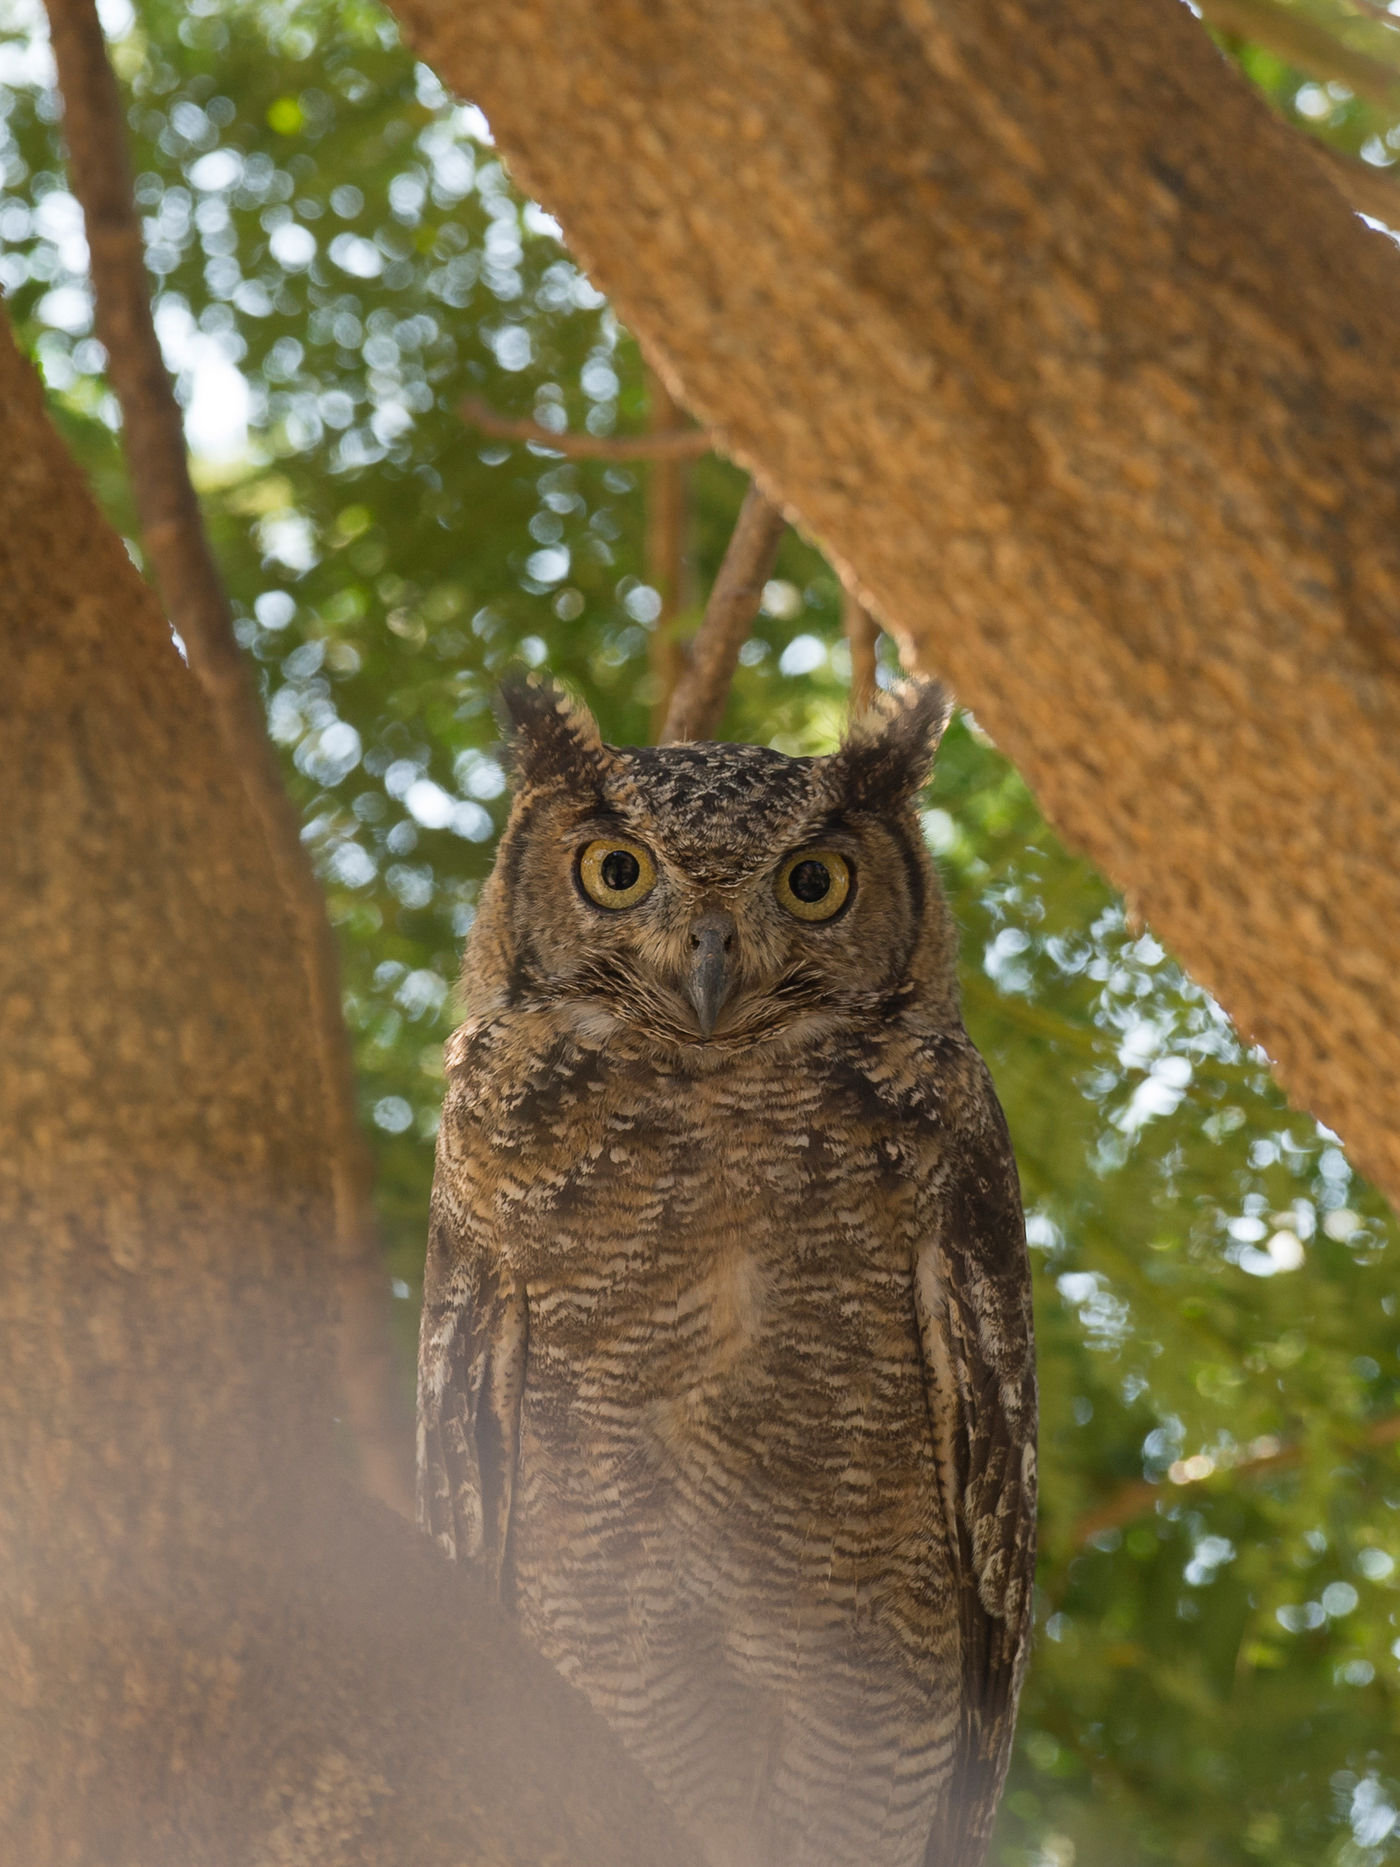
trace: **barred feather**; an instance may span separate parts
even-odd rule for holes
[[[849,760],[794,761],[754,748],[686,747],[606,755],[601,809],[652,850],[662,878],[648,919],[581,906],[565,865],[601,808],[538,776],[516,810],[468,955],[469,1019],[453,1040],[439,1152],[420,1362],[420,1516],[447,1552],[485,1566],[529,1637],[590,1697],[720,1867],[967,1867],[983,1858],[1009,1749],[1029,1622],[1035,1498],[1035,1404],[1027,1264],[1013,1157],[988,1076],[957,1021],[952,936],[899,776],[888,799],[871,790],[882,769],[918,770],[918,745],[882,757],[863,744],[854,796]],[[844,838],[859,890],[852,911],[822,933],[782,921],[769,878],[781,855],[816,838]],[[710,1041],[700,1041],[676,983],[690,919],[719,899],[737,918],[740,986]],[[894,710],[897,731],[937,734],[943,703]]]

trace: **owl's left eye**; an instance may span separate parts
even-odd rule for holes
[[[609,909],[624,909],[639,903],[656,884],[656,869],[651,857],[641,845],[624,838],[596,839],[584,847],[579,856],[579,878],[584,891],[596,904]]]
[[[850,893],[852,878],[850,866],[842,856],[832,849],[819,848],[802,851],[789,857],[778,874],[775,891],[780,904],[800,920],[816,922],[832,919],[845,903]]]

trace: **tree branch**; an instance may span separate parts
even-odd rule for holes
[[[600,436],[575,432],[560,433],[530,418],[506,417],[476,397],[464,397],[457,406],[461,420],[491,438],[544,447],[570,458],[625,462],[635,460],[676,461],[696,459],[714,450],[714,444],[707,430],[695,428],[660,429],[644,435]]]
[[[877,646],[880,633],[879,625],[858,598],[846,590],[843,605],[843,627],[850,650],[851,664],[849,708],[852,717],[858,716],[868,708],[876,692]]]
[[[1340,82],[1357,95],[1388,111],[1400,107],[1400,67],[1373,55],[1354,49],[1293,9],[1271,4],[1271,0],[1199,0],[1200,10],[1208,24],[1220,31],[1263,47],[1314,78]]]
[[[1390,170],[1374,167],[1362,161],[1354,160],[1305,134],[1303,138],[1312,154],[1352,208],[1393,228],[1400,226],[1400,186]]]
[[[698,1856],[592,1708],[514,1628],[479,1581],[360,1491],[331,1426],[338,1404],[327,1296],[335,1281],[332,1146],[307,1020],[306,977],[281,880],[203,692],[171,648],[167,623],[46,416],[39,384],[0,317],[0,1127],[4,1300],[0,1304],[0,1761],[0,1856],[25,1867],[212,1867],[260,1861],[290,1867],[699,1867]]]
[[[1217,1475],[1248,1479],[1294,1468],[1303,1462],[1305,1448],[1298,1443],[1272,1444],[1248,1453],[1232,1462],[1218,1463],[1203,1455],[1175,1463],[1168,1471],[1169,1485],[1190,1491]],[[1078,1519],[1071,1534],[1071,1543],[1078,1548],[1106,1531],[1121,1529],[1153,1511],[1161,1500],[1173,1501],[1173,1492],[1159,1482],[1142,1479],[1131,1482]],[[1374,1423],[1363,1436],[1362,1445],[1373,1451],[1400,1442],[1400,1416],[1388,1416]]]
[[[411,1510],[407,1419],[400,1430],[388,1328],[388,1291],[371,1199],[372,1167],[355,1114],[352,1065],[343,1022],[337,956],[322,894],[299,838],[300,827],[267,736],[262,708],[234,634],[232,616],[207,537],[188,467],[181,413],[163,360],[152,317],[141,227],[134,207],[122,104],[93,0],[48,0],[51,37],[64,103],[71,187],[84,212],[99,337],[107,353],[109,378],[122,410],[124,448],[146,556],[169,617],[185,646],[191,669],[211,702],[224,752],[250,800],[300,940],[331,1148],[337,1224],[341,1375],[348,1417],[360,1448],[366,1484],[395,1509]]]
[[[750,483],[700,626],[690,646],[689,662],[676,687],[661,735],[661,743],[712,738],[722,718],[739,652],[750,631],[786,525],[785,517]]]
[[[1357,224],[1328,180],[1176,0],[1142,0],[1127,34],[1118,0],[1065,0],[1064,6],[834,8],[814,0],[651,0],[533,0],[530,8],[393,0],[423,58],[485,110],[514,176],[567,227],[593,278],[694,409],[892,623],[911,666],[938,667],[1019,767],[1060,835],[1130,895],[1156,932],[1272,1060],[1290,1096],[1343,1136],[1355,1166],[1400,1195],[1400,876],[1393,859],[1400,819],[1400,372],[1386,318],[1400,286],[1400,254]],[[1125,331],[1132,345],[1104,347],[1086,334]],[[774,59],[752,58],[758,16]],[[597,174],[627,175],[627,188],[597,191]],[[580,84],[609,107],[578,112]]]
[[[649,668],[652,684],[652,738],[656,739],[663,729],[674,691],[685,666],[685,652],[676,632],[679,615],[689,604],[687,551],[689,523],[689,467],[685,459],[661,457],[652,460],[647,476],[645,558],[648,580],[659,593],[662,606],[649,640]],[[647,367],[649,422],[654,439],[680,431],[681,412],[658,374]]]

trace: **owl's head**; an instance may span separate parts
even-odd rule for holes
[[[829,757],[793,758],[760,746],[704,743],[627,750],[603,744],[591,715],[548,683],[532,678],[507,684],[501,702],[514,781],[512,810],[468,950],[467,987],[472,1012],[487,1017],[509,1005],[548,1005],[600,1036],[619,1028],[710,1057],[843,1015],[871,1016],[913,989],[933,1011],[955,1016],[954,937],[913,808],[950,712],[948,696],[935,682],[912,683],[885,695]]]

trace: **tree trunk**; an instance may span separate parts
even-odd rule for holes
[[[1318,165],[1225,64],[1178,0],[984,4],[981,0],[589,0],[397,0],[424,58],[486,109],[503,150],[690,408],[826,550],[916,662],[942,670],[1020,768],[1064,837],[1090,854],[1276,1064],[1292,1094],[1343,1135],[1357,1163],[1395,1196],[1400,1190],[1400,381],[1394,338],[1400,255],[1350,215]]]
[[[25,1866],[202,1867],[206,1862],[309,1867],[691,1861],[692,1856],[593,1714],[416,1532],[359,1494],[332,1417],[333,1172],[303,969],[264,838],[163,619],[44,417],[37,384],[0,326],[0,1128],[0,1854]]]
[[[292,917],[292,939],[305,968],[335,1205],[340,1389],[368,1489],[407,1515],[413,1514],[412,1433],[401,1402],[390,1343],[388,1286],[373,1199],[373,1162],[356,1117],[353,1059],[342,1009],[338,955],[322,890],[300,836],[301,816],[286,792],[251,665],[238,647],[232,611],[206,533],[186,454],[182,413],[156,337],[141,220],[132,194],[124,110],[94,0],[48,0],[50,38],[63,97],[70,186],[83,211],[99,337],[108,354],[108,378],[121,410],[123,447],[143,548],[167,615],[184,643],[191,669],[205,691],[226,759],[244,786]]]

